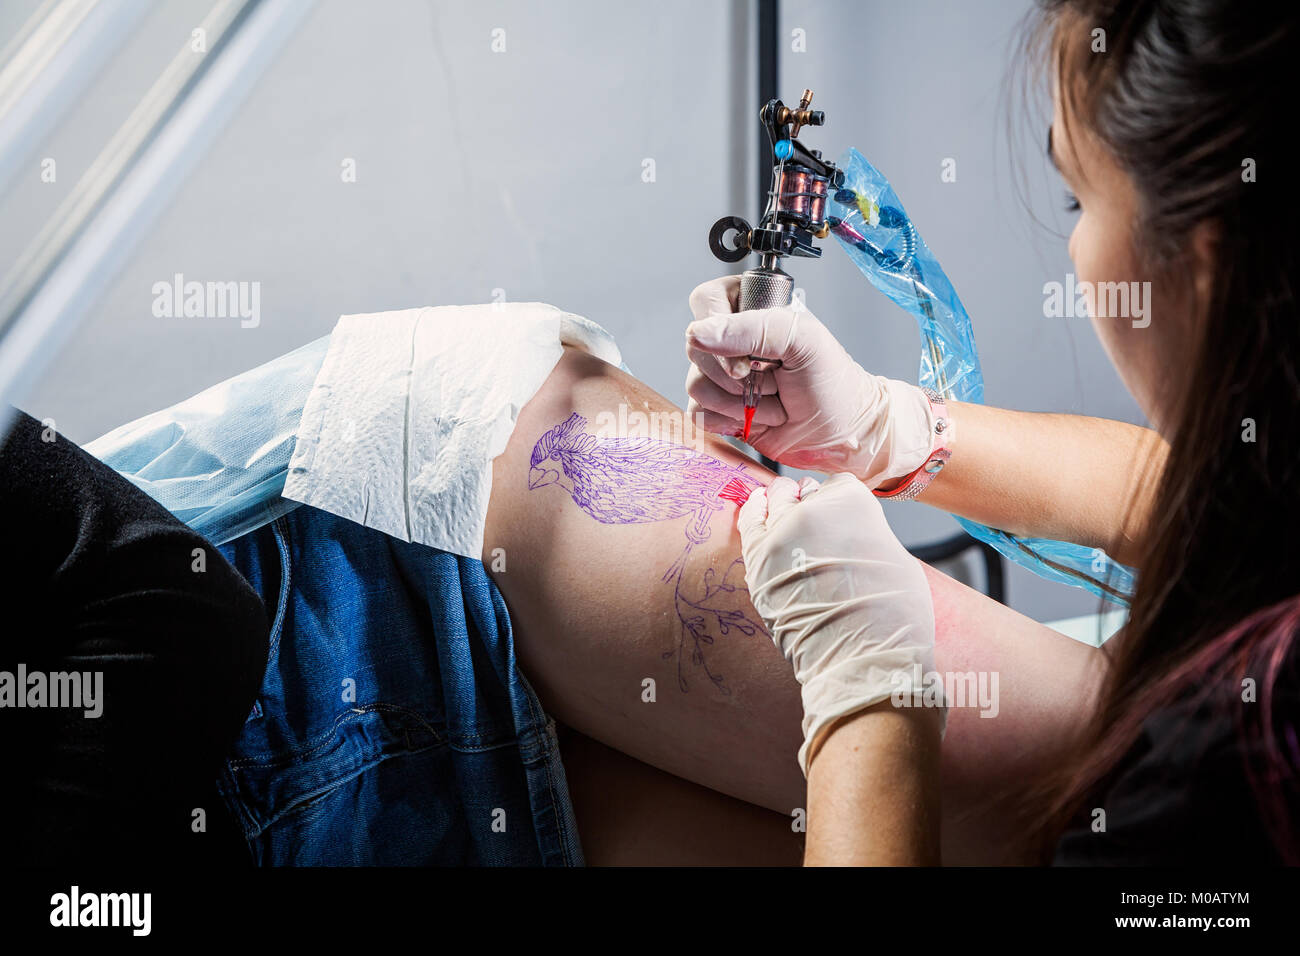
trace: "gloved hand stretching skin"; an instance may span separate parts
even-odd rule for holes
[[[768,626],[779,649],[790,663],[801,686],[804,742],[799,752],[799,763],[807,775],[810,753],[820,733],[837,719],[902,693],[908,703],[922,691],[925,675],[933,671],[935,624],[930,589],[920,563],[906,551],[888,527],[878,501],[862,483],[842,473],[819,485],[810,478],[799,483],[780,477],[752,493],[737,516],[750,599]]]
[[[749,443],[763,455],[790,466],[832,473],[849,472],[873,489],[885,481],[904,477],[922,466],[933,449],[935,419],[929,402],[918,386],[866,373],[810,311],[791,307],[735,313],[740,278],[732,275],[703,284],[694,290],[689,301],[696,320],[687,328],[687,353],[693,364],[687,378],[688,412],[703,428],[719,434],[738,435],[744,430],[741,382],[749,370],[745,355],[780,359],[784,366],[764,376],[763,394],[754,417]]]

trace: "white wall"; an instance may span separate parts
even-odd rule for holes
[[[729,138],[736,127],[728,27],[735,13],[728,4],[671,3],[628,7],[591,0],[560,5],[569,15],[556,17],[546,3],[323,2],[208,157],[27,406],[55,417],[70,436],[81,441],[329,331],[339,314],[441,303],[488,301],[498,287],[512,300],[545,300],[600,320],[615,330],[633,368],[659,390],[680,399],[683,374],[682,336],[690,287],[719,271],[705,244],[709,225],[738,200],[728,200],[732,160],[751,160],[752,128],[746,127],[743,158]],[[59,162],[59,182],[43,186],[33,173],[0,207],[6,226],[1,253],[11,260],[55,207],[150,78],[184,41],[207,8],[206,2],[163,4],[90,97],[41,151]],[[151,286],[179,272],[192,279],[260,281],[263,325],[246,331],[233,321],[153,318]],[[340,176],[344,158],[356,159],[359,182],[345,185]],[[491,30],[505,28],[507,52],[490,52]],[[656,162],[656,182],[641,182],[645,157]]]
[[[339,314],[489,299],[498,287],[512,300],[543,300],[591,317],[614,331],[634,372],[659,391],[681,403],[687,294],[696,283],[726,271],[706,250],[707,229],[723,213],[754,217],[753,151],[756,140],[748,2],[726,2],[446,2],[324,0],[203,163],[24,407],[83,441],[328,332]],[[804,136],[832,157],[854,144],[888,175],[974,317],[990,403],[1138,419],[1084,321],[1042,318],[1042,284],[1069,271],[1063,238],[1033,228],[1012,184],[1001,86],[1011,39],[1027,0],[884,3],[785,0],[781,95],[789,101],[811,86],[829,124]],[[11,262],[50,215],[106,139],[209,8],[205,1],[161,2],[84,102],[32,156],[30,176],[0,199],[0,261]],[[831,241],[824,260],[790,265],[811,306],[869,369],[914,381],[918,348],[913,321],[875,293]],[[243,330],[235,320],[153,318],[151,285],[178,272],[190,279],[261,282],[262,324]],[[1041,618],[1095,610],[1093,597],[1012,572],[1011,603]],[[908,544],[932,540],[956,528],[950,518],[921,506],[890,507],[891,522]],[[1034,210],[1050,219],[1060,206],[1060,184],[1048,185],[1037,127],[1022,159],[1032,173]],[[37,3],[8,1],[0,7],[0,43]],[[36,163],[43,155],[57,158],[59,181],[40,184]],[[806,31],[807,53],[789,52],[790,30]],[[940,182],[940,162],[957,159],[957,182]],[[343,159],[356,159],[358,183],[341,182]],[[505,29],[506,53],[491,52],[491,30]],[[656,161],[656,182],[641,181],[646,158]]]

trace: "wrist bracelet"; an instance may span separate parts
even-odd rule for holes
[[[921,388],[930,404],[933,417],[932,435],[933,449],[920,467],[905,477],[898,487],[888,492],[872,491],[878,498],[896,500],[912,500],[922,493],[951,457],[950,445],[952,432],[945,401],[936,391],[928,387]]]

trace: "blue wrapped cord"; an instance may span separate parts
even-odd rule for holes
[[[983,404],[984,386],[971,320],[948,278],[914,226],[888,180],[855,149],[850,149],[839,163],[846,180],[832,198],[828,223],[851,259],[874,286],[919,322],[922,344],[918,382],[950,400]],[[954,516],[967,534],[994,547],[1001,555],[1049,580],[1083,588],[1114,603],[1127,607],[1135,586],[1135,570],[1112,560],[1103,550],[1055,540],[1018,537],[959,516]]]

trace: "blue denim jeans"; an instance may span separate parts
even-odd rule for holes
[[[268,666],[259,697],[218,784],[246,838],[256,863],[268,865],[579,865],[582,857],[554,728],[516,664],[511,625],[505,603],[480,562],[396,539],[304,505],[220,548],[274,612]]]

